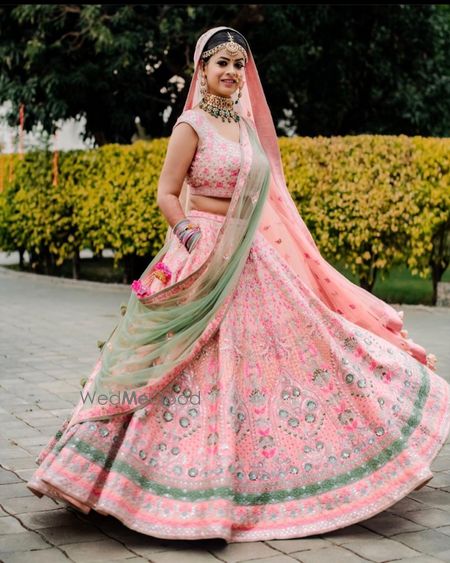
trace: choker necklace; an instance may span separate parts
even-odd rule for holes
[[[240,121],[240,116],[233,109],[234,102],[232,98],[218,96],[206,91],[199,105],[200,108],[217,118],[221,117],[224,123],[226,118],[230,123],[232,119],[236,122]]]

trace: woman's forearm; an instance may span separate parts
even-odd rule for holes
[[[171,227],[177,224],[178,222],[186,217],[179,200],[178,196],[172,194],[168,194],[159,198],[157,203],[162,213]]]

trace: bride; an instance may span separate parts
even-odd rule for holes
[[[75,410],[36,460],[39,466],[27,484],[36,495],[57,498],[88,514],[91,509],[117,518],[130,528],[154,537],[177,539],[223,538],[229,542],[303,537],[338,529],[369,518],[389,507],[432,478],[430,466],[444,444],[450,429],[449,383],[435,373],[432,356],[406,336],[401,313],[340,275],[320,254],[286,187],[275,129],[249,45],[238,31],[223,26],[207,30],[198,40],[194,56],[195,69],[184,108],[173,129],[158,187],[158,203],[170,226],[163,247],[132,286],[127,309],[103,347]]]

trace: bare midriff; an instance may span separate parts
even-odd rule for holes
[[[226,198],[216,197],[197,195],[190,194],[189,205],[189,210],[195,210],[208,212],[222,215],[226,215],[228,210],[229,204],[232,198]]]
[[[231,198],[196,195],[190,194],[189,205],[189,210],[196,210],[225,215],[227,214],[228,209]],[[217,118],[211,117],[196,105],[193,109],[205,115],[218,134],[228,140],[239,143],[240,132],[239,131],[239,125],[235,123],[229,124],[230,123],[221,124]]]

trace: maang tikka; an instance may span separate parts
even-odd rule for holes
[[[202,59],[206,58],[212,55],[218,51],[224,49],[232,56],[236,55],[239,51],[243,54],[246,64],[248,60],[247,52],[239,43],[235,42],[233,37],[230,32],[227,32],[228,36],[228,41],[220,44],[211,49],[208,50],[202,53]]]

